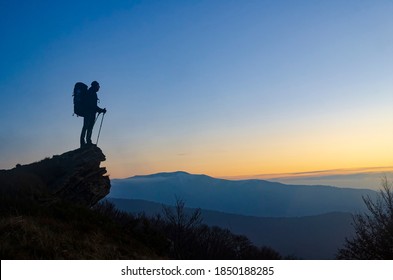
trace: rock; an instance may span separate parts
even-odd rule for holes
[[[13,169],[9,170],[1,170],[0,175],[1,189],[16,193],[28,192],[32,195],[42,200],[51,201],[62,200],[89,207],[95,204],[109,193],[111,186],[109,176],[105,175],[107,171],[104,167],[100,167],[100,163],[106,159],[100,148],[92,145],[85,148],[71,151],[45,159],[39,162],[26,165],[19,165]]]

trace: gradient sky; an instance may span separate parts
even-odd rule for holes
[[[346,168],[393,166],[393,0],[365,1],[360,0],[332,1],[221,0],[191,1],[73,1],[13,1],[0,1],[0,91],[2,103],[0,114],[0,169],[10,169],[18,163],[25,164],[78,148],[82,118],[73,117],[72,91],[75,81],[89,83],[94,80],[100,81],[100,106],[107,108],[99,145],[107,157],[106,167],[112,178],[167,171],[183,170],[192,173],[202,173],[217,177],[299,172]],[[93,142],[98,129],[96,125]]]

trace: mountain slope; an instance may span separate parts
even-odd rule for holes
[[[352,220],[351,214],[347,213],[330,213],[321,215],[295,218],[266,218],[238,215],[206,210],[202,210],[203,223],[212,226],[217,226],[228,229],[235,234],[241,234],[246,236],[255,244],[259,246],[270,246],[279,252],[284,256],[293,256],[304,259],[334,259],[338,249],[342,247],[346,237],[350,237],[353,233]],[[122,199],[108,198],[108,200],[115,204],[118,209],[132,213],[144,213],[149,216],[154,216],[157,214],[162,214],[162,204],[142,200]],[[195,209],[187,208],[186,213],[192,212]]]
[[[137,176],[125,179],[116,179],[111,181],[112,189],[108,197],[115,198],[126,198],[147,200],[170,205],[174,205],[176,197],[183,199],[188,207],[205,209],[237,214],[264,217],[291,217],[315,215],[333,212],[364,212],[365,208],[362,197],[369,195],[373,198],[377,192],[370,190],[341,188],[326,186],[314,186],[288,185],[260,180],[246,180],[234,181],[214,178],[204,175],[193,175],[183,172],[175,172],[173,173],[162,173],[145,176]]]

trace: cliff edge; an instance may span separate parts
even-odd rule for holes
[[[42,160],[42,161],[25,165],[18,165],[14,168],[10,170],[0,170],[0,186],[2,190],[16,195],[31,196],[42,201],[48,202],[61,200],[90,207],[94,205],[108,194],[111,186],[109,176],[105,175],[107,171],[104,167],[100,167],[101,162],[107,160],[101,149],[95,146],[90,146],[85,148],[71,151]]]

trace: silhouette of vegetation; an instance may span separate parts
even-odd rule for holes
[[[166,222],[163,226],[168,234],[168,238],[172,241],[172,248],[171,248],[173,257],[177,259],[188,259],[190,254],[189,250],[188,250],[191,244],[198,235],[197,230],[202,221],[200,209],[195,210],[191,215],[187,215],[184,210],[185,205],[184,201],[180,199],[176,199],[176,203],[174,212],[169,206],[163,206],[164,215]]]
[[[256,247],[247,237],[240,235],[235,235],[228,230],[217,227],[212,227],[202,224],[201,209],[197,209],[188,216],[185,212],[185,204],[183,200],[177,198],[174,210],[166,206],[163,207],[164,216],[163,229],[172,244],[170,254],[171,257],[177,259],[281,259],[281,254],[268,247]],[[156,219],[161,220],[161,216]]]
[[[69,203],[59,202],[48,204],[21,196],[8,195],[1,190],[0,207],[0,259],[122,259],[165,258],[154,246],[150,246],[129,231],[125,231],[121,225],[98,211]],[[133,221],[129,216],[129,222]]]
[[[375,202],[369,197],[363,197],[364,203],[366,204],[368,211],[367,213],[355,215],[353,218],[353,224],[356,232],[354,238],[351,240],[347,239],[344,248],[340,249],[337,255],[337,259],[357,259],[364,260],[368,259],[379,260],[389,260],[393,259],[393,188],[391,182],[390,184],[385,176],[382,180],[382,188]]]

